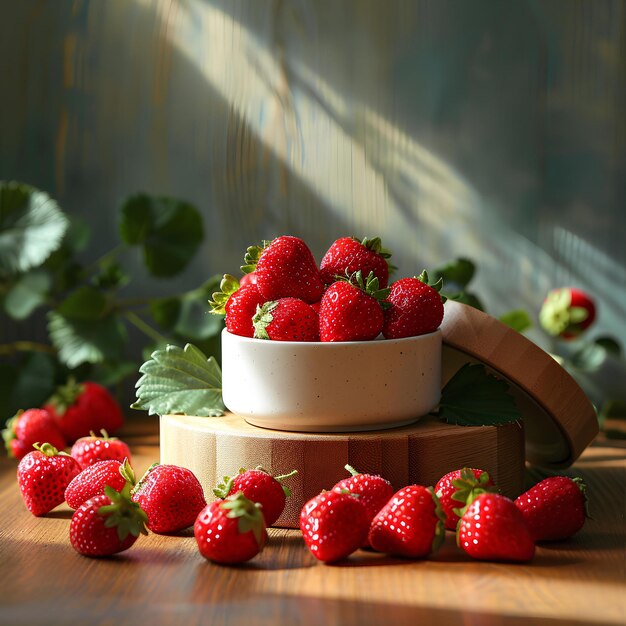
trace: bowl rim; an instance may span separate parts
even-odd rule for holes
[[[265,344],[269,346],[286,346],[292,349],[296,346],[309,347],[315,346],[318,347],[323,346],[323,349],[336,349],[342,346],[356,346],[354,347],[386,345],[386,346],[423,341],[430,339],[437,335],[441,336],[441,326],[434,331],[419,335],[394,339],[386,339],[381,334],[373,340],[326,342],[319,341],[315,342],[305,341],[281,341],[252,338],[239,335],[229,332],[225,327],[222,331],[222,335],[226,335],[233,338],[233,340],[254,345],[261,344]]]

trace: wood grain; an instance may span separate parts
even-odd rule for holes
[[[456,548],[453,535],[448,533],[443,549],[430,560],[416,561],[394,559],[361,550],[343,563],[326,567],[308,554],[297,531],[272,528],[268,548],[247,566],[225,567],[207,562],[199,555],[192,535],[142,537],[130,551],[109,559],[93,560],[76,555],[68,543],[69,510],[64,505],[43,518],[33,518],[22,505],[14,477],[15,463],[4,458],[0,463],[0,497],[3,503],[0,541],[0,622],[3,626],[72,624],[127,625],[143,622],[157,626],[175,623],[233,625],[253,621],[256,625],[297,624],[349,625],[390,624],[470,624],[507,625],[548,623],[552,626],[569,626],[623,624],[626,616],[626,530],[623,518],[626,507],[626,449],[591,447],[584,453],[570,473],[582,476],[588,483],[592,516],[582,531],[570,541],[539,547],[534,561],[526,566],[473,562]],[[129,435],[135,466],[140,472],[159,457],[155,421],[143,423],[144,433],[134,432]],[[535,472],[527,478],[535,482],[541,475]]]
[[[517,424],[495,427],[463,427],[446,424],[432,418],[424,418],[417,423],[405,427],[378,431],[327,434],[321,433],[303,433],[269,430],[252,426],[236,415],[230,413],[220,418],[168,415],[161,417],[160,438],[161,462],[188,467],[197,475],[207,493],[226,475],[231,475],[241,467],[248,468],[261,465],[275,476],[297,469],[298,474],[289,480],[288,485],[294,493],[277,525],[289,528],[299,528],[299,513],[305,502],[323,489],[328,489],[348,475],[344,468],[348,463],[360,471],[386,476],[397,489],[408,484],[434,485],[445,474],[464,465],[488,470],[505,495],[516,498],[522,491],[525,458],[523,428]]]

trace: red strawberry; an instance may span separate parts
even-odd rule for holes
[[[596,315],[595,303],[589,295],[580,289],[570,288],[560,288],[549,292],[541,308],[539,315],[539,320],[542,327],[548,334],[559,337],[566,340],[570,340],[578,337],[594,322]]]
[[[198,515],[194,525],[194,533],[200,553],[206,558],[219,563],[232,564],[248,561],[262,550],[267,538],[267,533],[259,505],[252,502],[240,492],[223,500],[217,500],[207,505]]]
[[[82,469],[100,461],[113,459],[122,462],[127,458],[130,463],[131,459],[130,449],[127,444],[117,438],[108,436],[106,430],[101,430],[102,436],[96,436],[92,431],[89,437],[82,437],[73,444],[70,454],[77,460]]]
[[[20,411],[8,421],[2,433],[9,455],[19,459],[23,458],[27,453],[33,450],[33,444],[40,442],[46,442],[59,449],[65,448],[66,443],[53,418],[47,410],[34,408],[24,411]]]
[[[492,493],[479,494],[469,505],[461,517],[457,531],[457,544],[473,558],[482,560],[523,562],[529,561],[534,557],[535,545],[522,514],[512,501],[504,496]]]
[[[370,526],[368,539],[372,548],[381,552],[413,558],[422,558],[437,550],[443,541],[445,533],[444,524],[444,515],[433,489],[417,485],[409,485],[395,493],[389,501],[374,518]]]
[[[381,241],[378,237],[371,239],[365,238],[361,241],[353,237],[345,237],[337,240],[333,243],[322,259],[320,266],[320,274],[327,285],[336,282],[337,278],[351,275],[360,270],[365,277],[372,271],[379,282],[381,288],[387,287],[389,274],[389,263],[387,259],[392,255],[381,246]]]
[[[72,479],[65,491],[65,500],[70,508],[75,509],[92,497],[104,494],[104,487],[107,485],[120,492],[127,481],[134,485],[135,481],[132,469],[127,458],[123,464],[116,460],[105,460],[97,462],[89,466]]]
[[[220,291],[212,294],[212,300],[208,302],[211,308],[211,313],[219,315],[225,315],[225,321],[226,329],[233,334],[252,338],[254,334],[254,328],[252,324],[252,320],[259,306],[263,304],[265,300],[256,287],[256,281],[241,281],[241,285],[232,275],[225,274],[220,284]]]
[[[243,275],[240,280],[240,285],[241,287],[252,284],[256,285],[257,279],[256,273],[255,272],[251,272]]]
[[[346,558],[359,548],[365,544],[368,530],[368,516],[366,508],[355,495],[334,491],[325,491],[307,502],[301,509],[300,526],[306,546],[317,559],[324,562],[333,562]]]
[[[383,327],[384,315],[380,300],[387,296],[388,289],[378,289],[378,281],[371,272],[365,280],[361,273],[357,272],[355,276],[348,281],[341,280],[334,283],[327,289],[321,301],[319,314],[320,334],[321,341],[329,342],[371,340],[379,335]]]
[[[319,341],[319,324],[318,315],[310,305],[296,298],[280,298],[282,299],[267,302],[258,308],[253,320],[254,332],[254,338],[269,339],[279,341]]]
[[[445,524],[446,529],[455,530],[459,521],[459,517],[453,510],[466,505],[468,501],[472,500],[481,493],[485,493],[495,491],[491,488],[494,484],[488,472],[478,469],[464,468],[447,473],[441,478],[434,488],[446,517]]]
[[[133,545],[140,534],[147,534],[145,526],[146,516],[139,506],[130,500],[130,484],[126,483],[123,489],[119,492],[109,486],[104,487],[106,493],[93,497],[85,502],[74,512],[70,524],[70,541],[75,550],[81,554],[94,557],[106,556],[121,552],[129,548]]]
[[[515,504],[522,514],[534,540],[538,541],[566,539],[580,530],[584,524],[586,516],[586,484],[579,478],[572,479],[564,476],[557,476],[544,479],[515,500]]]
[[[242,270],[247,273],[252,271],[256,273],[257,286],[260,292],[266,300],[276,300],[287,297],[294,297],[309,303],[319,301],[324,289],[324,284],[312,254],[306,244],[301,239],[291,236],[280,236],[272,241],[263,248],[253,246],[248,248]]]
[[[123,425],[123,416],[119,405],[106,388],[94,382],[77,383],[71,379],[66,385],[58,388],[55,394],[44,407],[51,413],[64,437],[70,444],[82,436],[87,436],[91,431],[98,432],[103,429],[112,434]]]
[[[173,465],[165,465],[153,464],[132,491],[132,499],[140,505],[147,515],[147,528],[153,532],[161,534],[174,533],[192,525],[200,511],[206,506],[206,502],[202,487],[195,475],[189,469]]]
[[[17,469],[17,477],[19,488],[27,508],[34,516],[43,516],[65,500],[65,491],[69,483],[81,471],[78,463],[69,455],[64,452],[60,452],[48,443],[42,445],[34,444],[35,450],[27,454],[20,462]]]
[[[272,526],[283,512],[286,500],[291,494],[289,488],[281,484],[281,481],[296,474],[296,470],[284,475],[274,477],[260,466],[251,470],[240,469],[238,474],[233,477],[225,476],[223,480],[213,491],[217,497],[223,499],[231,495],[241,492],[251,501],[260,504],[266,527]]]
[[[442,298],[438,292],[441,287],[441,281],[432,286],[428,285],[428,276],[426,270],[418,277],[400,279],[392,284],[387,301],[390,305],[385,311],[383,334],[387,339],[394,339],[421,335],[435,331],[440,325],[443,318],[444,310]]]
[[[378,513],[387,503],[393,495],[394,491],[390,482],[378,475],[366,474],[360,473],[349,465],[345,465],[346,470],[352,474],[351,477],[340,480],[332,489],[334,491],[343,492],[347,491],[351,493],[359,496],[359,501],[362,503],[366,510],[368,522],[368,526]],[[366,538],[364,546],[369,545]]]

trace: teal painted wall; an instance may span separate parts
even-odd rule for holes
[[[599,330],[625,339],[626,294],[626,5],[620,0],[471,0],[344,1],[318,0],[74,0],[3,2],[0,48],[0,177],[23,180],[49,191],[64,208],[88,218],[99,230],[89,254],[105,252],[114,238],[118,202],[137,189],[185,197],[201,208],[207,225],[207,243],[181,281],[193,287],[210,274],[236,270],[246,245],[286,232],[306,238],[318,259],[333,239],[343,234],[380,235],[404,275],[460,255],[473,257],[481,268],[475,286],[495,314],[521,305],[535,311],[548,287],[573,283],[588,289],[600,300]],[[174,286],[145,280],[145,289],[165,293]]]

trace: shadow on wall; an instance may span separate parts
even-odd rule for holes
[[[495,314],[520,305],[534,311],[554,280],[574,281],[590,289],[604,305],[600,318],[607,331],[619,334],[626,311],[626,295],[614,295],[615,282],[626,278],[624,267],[605,254],[611,278],[598,286],[576,259],[552,256],[542,240],[544,112],[539,103],[546,71],[545,34],[527,4],[485,13],[486,3],[455,13],[450,3],[417,2],[382,10],[376,2],[341,3],[280,1],[251,3],[198,0],[161,1],[135,0],[128,3],[38,3],[30,0],[12,8],[18,28],[1,44],[20,58],[9,78],[2,120],[13,120],[0,149],[2,175],[25,180],[49,190],[68,209],[86,216],[101,234],[90,252],[106,251],[115,228],[114,208],[123,196],[138,189],[184,197],[198,205],[205,215],[207,243],[182,281],[193,287],[211,274],[235,270],[247,245],[283,233],[297,234],[308,241],[318,259],[334,237],[346,234],[382,236],[402,274],[412,274],[458,255],[473,257],[481,267],[476,285]],[[167,293],[173,286],[141,277],[147,291]],[[605,234],[609,251],[614,233],[607,226]]]

